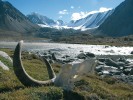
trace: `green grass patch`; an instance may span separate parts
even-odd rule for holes
[[[1,56],[0,57],[0,61],[10,68],[14,67],[13,66],[11,62],[7,59]]]

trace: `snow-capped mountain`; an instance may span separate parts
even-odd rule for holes
[[[34,12],[26,16],[28,17],[28,18],[32,23],[37,24],[41,26],[52,27],[50,26],[55,26],[59,25],[57,26],[63,25],[64,22],[61,20],[54,21],[54,20],[40,14]]]
[[[71,27],[79,29],[85,28],[84,29],[96,28],[104,22],[107,17],[108,19],[108,15],[109,17],[113,12],[115,10],[111,10],[103,12],[98,12],[93,14],[89,14],[85,17],[78,20],[72,20],[69,24],[68,22],[68,27]]]
[[[78,29],[84,30],[89,29],[96,28],[102,24],[105,20],[109,16],[113,13],[114,10],[109,10],[107,11],[101,12],[97,12],[89,14],[82,18],[78,20],[73,20],[67,23],[67,24],[65,23],[61,20],[59,20],[55,21],[45,16],[41,15],[37,13],[33,13],[29,15],[27,15],[28,19],[33,23],[37,24],[42,27],[47,27],[59,29],[68,29],[72,28],[77,30]]]

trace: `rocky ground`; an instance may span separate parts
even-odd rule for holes
[[[126,56],[126,55],[97,55],[94,54],[89,52],[86,53],[82,52],[74,58],[70,58],[72,57],[69,55],[62,56],[61,59],[57,57],[56,58],[56,54],[52,53],[50,51],[48,52],[44,52],[44,54],[40,56],[47,58],[47,60],[51,63],[59,63],[61,64],[72,63],[70,64],[74,63],[78,63],[83,61],[87,59],[93,58],[98,61],[98,62],[95,69],[96,74],[97,74],[102,77],[112,77],[118,79],[123,82],[133,84],[133,56],[131,55]],[[38,56],[38,53],[37,54]]]

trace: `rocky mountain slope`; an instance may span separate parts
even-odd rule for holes
[[[39,28],[40,27],[36,25],[31,23],[27,18],[26,16],[22,14],[22,13],[9,3],[10,2],[0,0],[0,30],[8,31],[12,31],[22,33],[26,33],[31,32]]]
[[[101,24],[100,28],[99,26],[100,33],[110,36],[123,36],[132,35],[133,33],[133,10],[132,12],[133,8],[133,0],[126,0],[120,4],[115,10],[113,14],[112,12],[112,15],[107,18],[103,24]]]

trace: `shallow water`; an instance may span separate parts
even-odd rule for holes
[[[95,54],[96,55],[132,55],[130,54],[133,49],[133,47],[117,47],[113,46],[101,45],[92,45],[76,44],[72,44],[56,43],[33,43],[29,42],[31,43],[23,43],[23,50],[25,50],[33,52],[38,52],[43,53],[47,51],[54,52],[58,55],[68,55],[73,57],[77,55],[82,52],[90,52]],[[0,48],[10,48],[14,49],[17,44],[17,42],[0,42]]]

